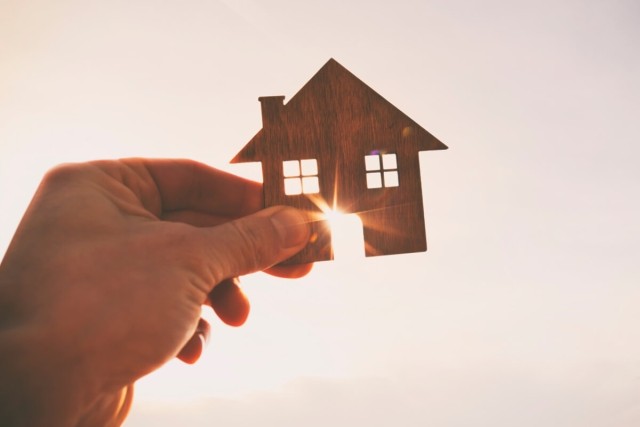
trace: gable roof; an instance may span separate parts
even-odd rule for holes
[[[411,132],[415,151],[447,149],[448,147],[386,100],[336,61],[331,59],[279,110],[286,122],[308,119],[310,115],[320,115],[326,125],[347,128],[353,120],[368,121],[371,126],[382,126],[374,120],[382,115],[391,118],[388,126],[402,125],[400,132]],[[234,163],[260,161],[271,153],[264,145],[269,143],[264,126],[243,148],[230,162]],[[271,97],[281,103],[284,97]],[[347,126],[340,126],[342,121]]]

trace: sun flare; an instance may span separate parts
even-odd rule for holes
[[[344,213],[336,209],[329,209],[324,212],[324,216],[330,225],[332,240],[332,249],[335,261],[341,261],[345,260],[352,261],[359,259],[363,259],[365,255],[364,246],[363,225],[361,220],[357,214],[350,214]]]

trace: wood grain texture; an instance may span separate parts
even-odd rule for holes
[[[373,256],[426,251],[426,241],[418,151],[446,149],[445,145],[361,81],[332,58],[300,90],[285,106],[283,96],[261,97],[263,127],[232,160],[232,163],[260,161],[263,167],[265,206],[290,205],[308,212],[313,224],[314,238],[304,250],[285,262],[289,264],[313,262],[332,259],[330,230],[322,215],[323,209],[334,208],[345,213],[356,213],[363,221],[366,256]],[[319,193],[292,195],[285,194],[283,160],[317,159]],[[380,156],[384,154],[395,154],[396,168],[388,170],[390,178],[396,174],[398,187],[368,188],[365,155]],[[368,171],[383,179],[384,169],[382,164],[378,171]]]

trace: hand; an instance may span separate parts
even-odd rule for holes
[[[133,382],[176,356],[193,363],[202,351],[202,338],[208,334],[208,326],[200,318],[201,304],[209,303],[224,322],[233,325],[241,325],[248,315],[249,305],[234,277],[262,270],[284,277],[298,277],[307,273],[311,266],[270,267],[303,249],[310,236],[303,214],[293,208],[277,207],[262,210],[262,186],[188,160],[130,160],[64,165],[47,174],[22,220],[0,267],[0,417],[6,425],[120,425],[129,408]]]

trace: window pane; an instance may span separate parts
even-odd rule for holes
[[[283,161],[283,172],[285,177],[295,177],[300,176],[300,172],[299,161],[297,160],[291,160],[289,161]]]
[[[319,193],[319,182],[318,177],[313,176],[315,177],[303,177],[302,180],[302,189],[304,194],[312,194]]]
[[[398,173],[397,171],[385,171],[384,174],[384,183],[385,187],[395,187],[399,186]]]
[[[301,167],[302,175],[305,176],[309,176],[318,175],[318,171],[317,160],[315,159],[303,159],[305,160],[301,160]]]
[[[381,172],[373,172],[371,173],[367,173],[367,188],[371,189],[372,188],[381,188],[382,186]]]
[[[302,194],[302,189],[301,182],[300,178],[285,178],[284,182],[285,192],[286,195],[297,195]]]
[[[366,171],[371,171],[380,170],[380,164],[379,155],[366,155],[365,158],[365,163]]]
[[[392,169],[397,169],[397,165],[396,154],[384,154],[383,153],[382,158],[383,169],[387,170]]]

